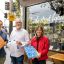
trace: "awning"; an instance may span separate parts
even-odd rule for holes
[[[44,2],[50,1],[50,0],[19,0],[19,2],[21,6],[31,6],[31,5],[35,5],[35,4],[44,3]],[[51,1],[52,1],[52,0]]]

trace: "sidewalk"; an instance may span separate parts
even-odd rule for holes
[[[4,63],[5,64],[13,64],[11,62],[10,53],[8,48],[4,47],[6,54],[6,59]],[[53,64],[53,62],[49,61],[47,61],[46,64]],[[24,62],[24,64],[29,64],[25,62]]]
[[[4,47],[6,54],[6,59],[4,63],[5,64],[13,64],[11,62],[10,53],[8,48]]]

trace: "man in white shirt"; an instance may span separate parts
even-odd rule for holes
[[[10,46],[10,48],[13,50],[10,51],[11,55],[11,59],[13,64],[23,64],[24,54],[24,46],[28,44],[29,39],[29,35],[27,31],[26,30],[22,28],[22,23],[21,19],[17,18],[15,21],[16,27],[16,29],[12,31],[11,35],[10,36],[10,40],[12,43]],[[11,48],[11,46],[12,46],[12,47]]]

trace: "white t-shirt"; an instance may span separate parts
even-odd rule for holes
[[[24,47],[23,46],[27,44],[28,44],[29,39],[29,35],[27,31],[24,29],[22,29],[18,31],[17,30],[13,30],[10,36],[10,40],[8,44],[10,50],[11,56],[16,57],[21,57],[19,56],[24,55]],[[22,43],[22,45],[18,47],[16,43],[16,41],[18,41]]]

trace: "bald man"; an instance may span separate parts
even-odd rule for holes
[[[12,31],[11,35],[10,36],[10,41],[14,41],[15,41],[16,46],[17,45],[15,50],[13,51],[15,52],[10,51],[11,53],[11,59],[13,64],[23,64],[24,56],[24,47],[22,43],[25,43],[23,44],[27,45],[29,40],[29,36],[28,32],[24,29],[22,27],[22,20],[19,18],[18,17],[15,21],[16,29]],[[15,42],[13,42],[11,42],[13,43]]]

